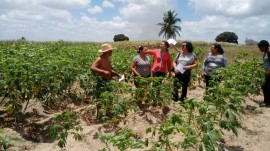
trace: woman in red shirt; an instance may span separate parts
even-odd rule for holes
[[[154,57],[154,61],[151,71],[152,69],[152,76],[155,77],[165,77],[166,75],[166,69],[167,69],[169,74],[167,76],[168,78],[171,77],[171,69],[172,63],[170,54],[168,49],[169,47],[169,43],[166,41],[162,41],[160,47],[160,49],[148,50],[147,49],[146,54],[153,55]],[[162,84],[162,79],[157,80],[159,81],[153,83],[153,86],[156,87],[160,85]],[[159,97],[160,95],[160,91],[159,86],[157,89],[156,97]]]
[[[171,69],[172,63],[170,54],[168,49],[169,47],[169,43],[166,41],[162,41],[161,46],[160,44],[160,49],[148,50],[147,49],[146,53],[154,56],[154,62],[152,68],[153,77],[165,77],[166,75],[166,67],[169,73],[167,77],[171,77]]]

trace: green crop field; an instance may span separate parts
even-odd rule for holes
[[[150,83],[145,87],[136,89],[133,85],[133,77],[129,67],[132,60],[137,53],[131,46],[144,45],[150,49],[159,47],[161,41],[137,41],[109,43],[116,48],[111,58],[114,70],[126,76],[125,82],[112,81],[113,93],[104,92],[99,100],[95,98],[95,87],[96,75],[89,70],[92,63],[99,54],[97,51],[103,43],[85,42],[67,42],[63,41],[47,42],[34,42],[20,41],[0,41],[0,109],[15,120],[6,122],[0,117],[0,130],[5,127],[16,127],[19,123],[30,122],[22,120],[30,100],[35,100],[59,115],[53,118],[48,129],[51,139],[58,140],[58,147],[65,148],[67,135],[73,135],[76,140],[84,139],[80,134],[81,130],[79,119],[92,120],[97,113],[95,107],[100,105],[99,118],[95,122],[107,123],[116,126],[121,122],[125,122],[128,114],[141,111],[145,112],[152,107],[158,107],[165,110],[172,102],[173,78],[163,80],[163,84],[158,87],[152,87]],[[221,43],[228,60],[228,66],[217,71],[222,82],[205,93],[202,101],[195,98],[188,98],[184,104],[178,105],[179,111],[170,115],[159,123],[148,128],[145,133],[157,137],[140,137],[130,129],[119,129],[114,135],[100,134],[98,138],[108,146],[102,150],[109,150],[109,143],[121,150],[132,148],[147,148],[153,150],[174,150],[180,148],[186,149],[195,148],[199,150],[214,150],[219,149],[223,130],[230,131],[237,135],[237,129],[241,127],[239,120],[244,109],[244,97],[251,94],[258,95],[264,74],[261,65],[261,54],[256,45],[236,45]],[[209,51],[212,43],[202,42],[193,42],[195,48],[194,52],[197,56],[199,61],[199,67],[192,71],[191,86],[196,87],[196,83],[203,81],[200,77],[202,62]],[[78,111],[67,106],[72,103],[76,105],[75,109],[91,104],[93,107]],[[141,82],[156,83],[156,78],[141,79]],[[0,136],[0,144],[6,150],[6,138]],[[183,136],[181,140],[171,140],[170,138],[176,135]],[[169,48],[173,59],[176,54],[176,50]],[[156,97],[156,90],[160,89],[160,95]],[[136,105],[143,102],[144,106],[140,108]],[[177,47],[181,47],[181,41],[177,42]]]

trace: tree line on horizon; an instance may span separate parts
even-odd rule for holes
[[[161,23],[156,24],[162,27],[159,33],[158,32],[158,36],[163,36],[163,38],[168,39],[176,39],[176,35],[180,36],[181,27],[177,25],[177,24],[181,22],[181,18],[179,18],[177,13],[173,10],[167,10],[163,15],[163,22]],[[225,42],[238,44],[238,36],[233,32],[226,31],[221,33],[215,38],[216,43],[217,42]],[[121,41],[129,41],[129,37],[128,37],[123,34],[118,34],[113,37],[114,42]],[[257,41],[250,39],[246,38],[245,43],[249,45],[256,44],[257,42]]]

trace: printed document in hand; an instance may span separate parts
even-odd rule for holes
[[[176,67],[176,68],[179,72],[183,74],[185,71],[185,69],[183,69],[183,66],[180,62]]]
[[[172,39],[168,39],[167,41],[170,45],[171,44],[175,45],[177,43],[176,40]]]
[[[125,79],[124,74],[119,78],[119,81],[123,81]]]

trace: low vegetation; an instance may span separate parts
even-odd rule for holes
[[[135,89],[133,85],[133,77],[129,68],[130,63],[136,53],[130,45],[144,45],[150,48],[158,48],[161,41],[149,41],[125,42],[110,43],[117,49],[111,58],[114,70],[126,75],[125,82],[112,81],[113,93],[104,92],[99,100],[95,98],[95,75],[89,69],[90,65],[98,55],[98,49],[102,43],[78,43],[61,41],[51,42],[7,41],[0,41],[0,108],[3,109],[6,117],[12,117],[16,120],[0,125],[0,129],[6,126],[15,127],[22,115],[26,115],[29,100],[36,100],[54,112],[61,112],[50,123],[49,129],[51,138],[58,141],[58,146],[62,148],[67,144],[66,139],[68,135],[72,134],[76,140],[83,140],[83,135],[79,132],[83,131],[78,120],[83,119],[87,121],[94,119],[98,122],[106,123],[118,127],[114,134],[99,134],[99,138],[108,146],[102,150],[110,150],[110,143],[121,151],[130,148],[147,148],[151,150],[173,150],[179,148],[187,149],[194,148],[201,150],[216,150],[220,148],[223,131],[231,131],[237,136],[237,131],[241,126],[240,121],[245,109],[243,105],[244,97],[250,94],[259,94],[260,85],[263,79],[263,72],[260,66],[260,54],[255,45],[238,45],[221,43],[229,60],[228,67],[218,70],[218,74],[222,81],[206,92],[201,101],[194,98],[188,98],[185,103],[181,105],[177,104],[177,111],[165,118],[160,122],[149,127],[145,132],[145,136],[141,137],[130,129],[122,129],[117,125],[121,122],[125,123],[128,114],[140,111],[146,111],[152,107],[157,107],[165,111],[172,102],[172,79],[165,79],[159,88],[151,85],[159,80],[155,78],[141,79],[140,83],[146,83],[145,87]],[[203,80],[200,76],[202,63],[212,43],[198,42],[193,42],[195,46],[195,52],[200,63],[198,68],[194,69],[191,82],[191,88]],[[78,109],[88,103],[95,107],[81,110],[71,109],[67,104],[75,104]],[[171,55],[175,57],[176,51],[170,48]],[[3,150],[8,148],[0,139]],[[97,114],[96,105],[101,107]],[[177,47],[180,47],[181,41],[177,42]],[[180,136],[182,139],[171,139]],[[157,95],[158,88],[161,93]],[[0,122],[4,120],[1,115]],[[98,119],[93,118],[98,114]]]

